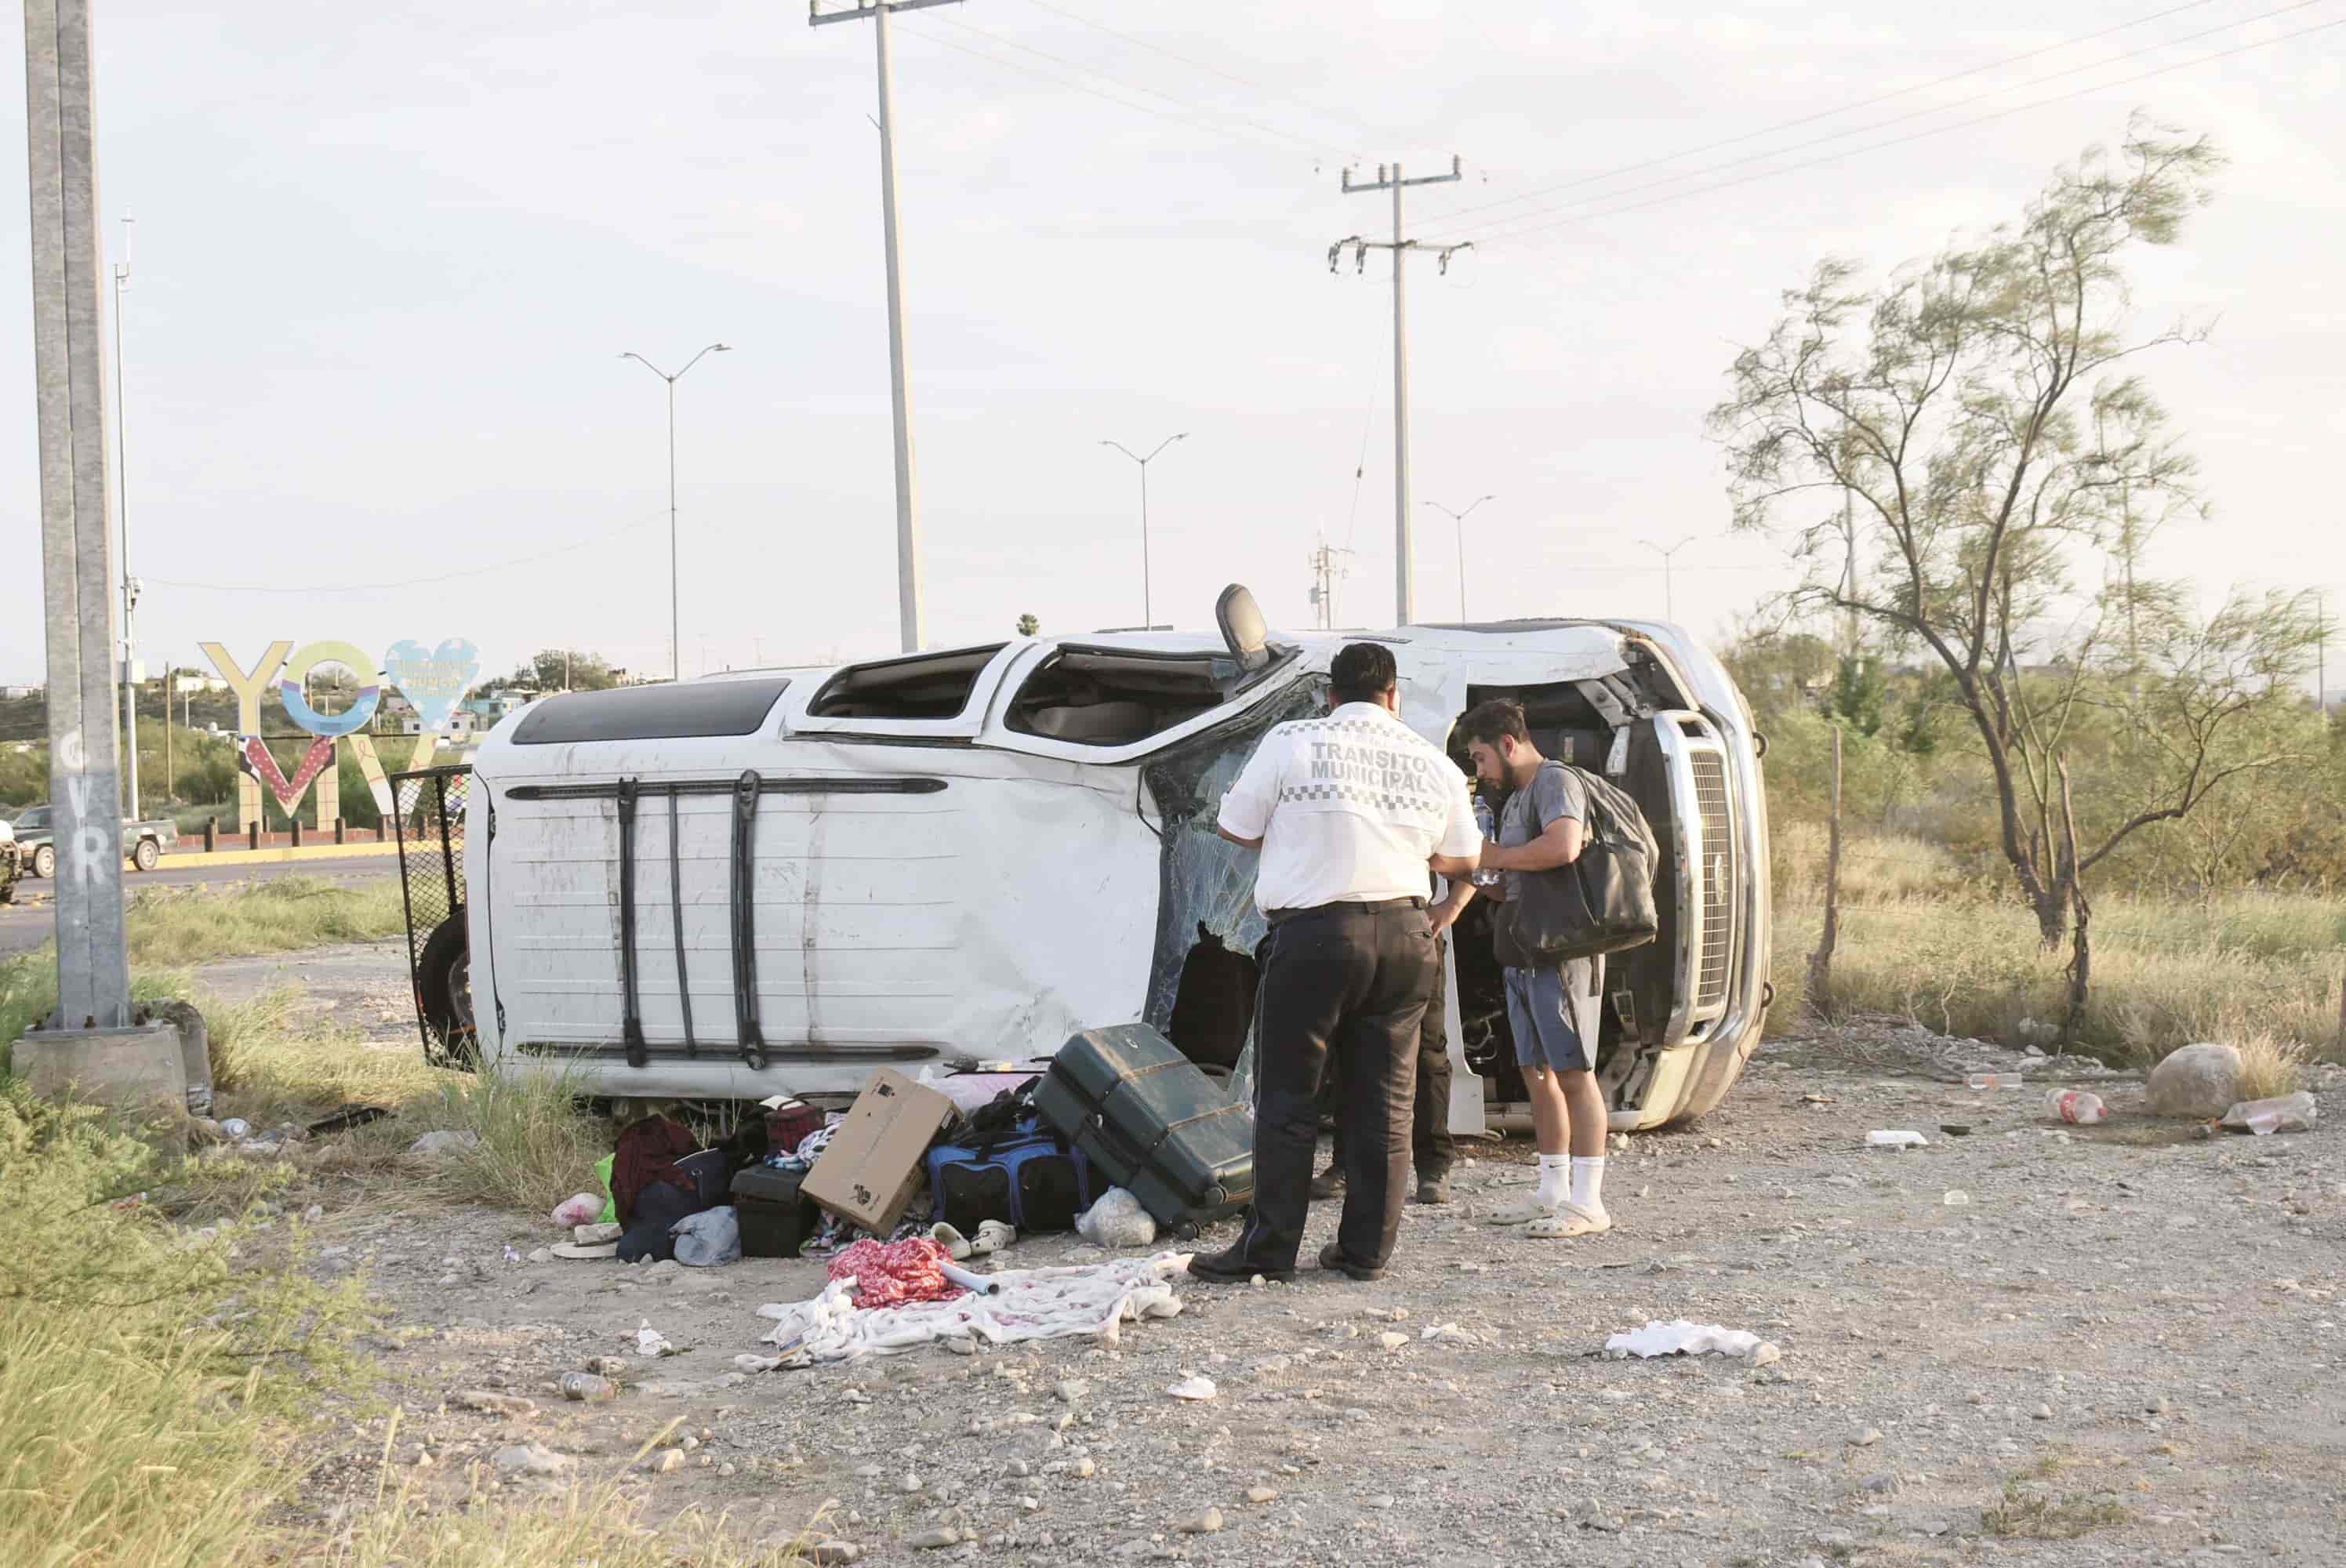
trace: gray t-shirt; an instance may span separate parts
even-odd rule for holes
[[[1503,847],[1517,847],[1532,841],[1556,820],[1569,819],[1586,822],[1588,810],[1586,788],[1576,774],[1552,759],[1541,767],[1531,782],[1509,797],[1500,816],[1497,842]],[[1527,873],[1511,871],[1504,871],[1505,897],[1511,901],[1517,896],[1520,878]]]
[[[1499,809],[1499,848],[1513,850],[1545,834],[1552,821],[1588,821],[1588,787],[1581,783],[1581,775],[1550,759],[1533,775],[1531,782],[1506,798],[1506,805]],[[1501,918],[1493,945],[1508,970],[1523,970],[1525,960],[1506,932],[1506,921]],[[1504,871],[1498,875],[1506,878],[1506,899],[1513,903],[1520,895],[1520,882],[1528,876],[1548,876],[1545,871]]]

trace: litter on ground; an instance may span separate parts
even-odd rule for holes
[[[1755,1357],[1765,1344],[1757,1335],[1746,1330],[1729,1329],[1718,1325],[1698,1325],[1684,1319],[1669,1321],[1650,1320],[1641,1329],[1610,1336],[1605,1344],[1605,1353],[1609,1359],[1648,1358],[1676,1354],[1697,1355],[1716,1353],[1739,1358]]]

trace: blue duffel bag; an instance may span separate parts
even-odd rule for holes
[[[929,1149],[925,1161],[936,1219],[973,1236],[982,1222],[997,1219],[1023,1232],[1069,1230],[1103,1189],[1096,1185],[1087,1157],[1030,1114],[1011,1126],[964,1144],[939,1143]]]

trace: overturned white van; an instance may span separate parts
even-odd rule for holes
[[[1618,1130],[1704,1114],[1721,1100],[1761,1034],[1770,946],[1760,739],[1729,675],[1686,633],[1664,624],[1555,620],[1311,634],[1267,634],[1242,588],[1224,596],[1221,635],[1146,632],[1025,639],[813,670],[765,672],[548,698],[502,722],[479,748],[463,804],[461,864],[443,868],[453,916],[413,931],[420,1006],[484,1071],[566,1071],[586,1095],[710,1098],[852,1095],[874,1066],[1046,1058],[1080,1028],[1145,1019],[1210,1070],[1236,1066],[1249,1044],[1261,918],[1251,900],[1255,857],[1214,833],[1219,797],[1269,727],[1324,709],[1328,663],[1343,643],[1370,636],[1393,648],[1405,722],[1464,761],[1454,722],[1477,700],[1504,695],[1523,702],[1542,750],[1611,776],[1638,800],[1664,848],[1660,940],[1610,962],[1598,1069]],[[1447,993],[1455,1130],[1514,1122],[1523,1109],[1484,902],[1458,926]]]

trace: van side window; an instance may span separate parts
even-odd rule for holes
[[[958,718],[967,707],[978,677],[1007,644],[999,643],[978,647],[922,654],[847,667],[832,677],[808,705],[809,717],[900,720],[939,720]]]
[[[1223,704],[1235,694],[1246,676],[1233,657],[1219,653],[1175,654],[1067,646],[1050,655],[1025,677],[1011,703],[1005,723],[1012,730],[1053,739],[1106,747],[1129,745],[1180,725]]]

